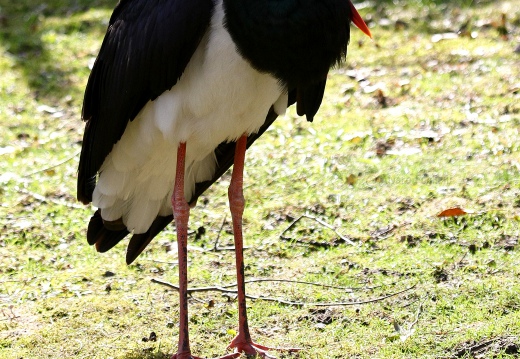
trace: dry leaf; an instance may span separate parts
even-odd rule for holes
[[[351,174],[347,177],[346,181],[348,185],[353,186],[354,186],[357,181],[357,176],[353,174]]]
[[[437,215],[437,217],[452,217],[464,215],[468,214],[469,212],[459,207],[453,207],[455,208],[451,208],[444,210]]]

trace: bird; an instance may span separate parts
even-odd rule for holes
[[[77,178],[77,199],[97,208],[89,220],[86,237],[98,252],[106,252],[130,234],[125,261],[130,264],[169,223],[175,222],[178,250],[180,313],[178,347],[173,359],[196,359],[191,350],[188,325],[187,236],[190,209],[195,206],[198,197],[233,165],[228,194],[235,244],[238,302],[238,331],[228,348],[234,351],[220,358],[238,358],[242,353],[272,359],[271,348],[254,342],[249,332],[245,292],[242,220],[245,203],[243,192],[243,171],[246,151],[288,107],[295,104],[297,113],[312,121],[322,102],[329,70],[345,61],[351,22],[371,38],[370,30],[350,0],[120,0],[111,15],[106,33],[86,85],[81,116],[85,124]]]

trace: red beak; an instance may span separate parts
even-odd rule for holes
[[[350,3],[352,13],[352,17],[351,21],[364,33],[371,38],[372,38],[371,32],[370,31],[368,27],[358,12],[350,0],[346,0]]]

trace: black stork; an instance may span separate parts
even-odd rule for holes
[[[288,106],[296,103],[297,113],[311,122],[321,103],[329,69],[345,60],[350,34],[350,21],[370,37],[369,30],[350,0],[120,0],[111,17],[106,35],[88,81],[84,98],[82,117],[86,122],[78,174],[78,199],[85,204],[91,203],[98,208],[88,224],[87,239],[100,252],[106,252],[131,232],[126,258],[127,263],[134,261],[152,239],[174,219],[177,232],[179,271],[180,320],[178,352],[172,357],[178,359],[197,358],[191,355],[188,333],[187,271],[187,235],[189,211],[199,196],[233,164],[233,172],[228,194],[234,230],[238,291],[239,331],[229,346],[235,352],[222,358],[236,358],[242,353],[268,358],[270,348],[254,343],[250,337],[246,313],[242,230],[243,198],[243,169],[246,150]]]

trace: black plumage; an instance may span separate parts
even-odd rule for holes
[[[314,0],[287,0],[283,1],[261,0],[228,0],[223,3],[227,19],[225,25],[234,41],[240,54],[251,63],[254,68],[271,74],[291,89],[300,88],[308,92],[307,87],[320,86],[325,79],[330,68],[345,59],[350,35],[350,23],[344,19],[350,19],[352,15],[349,1],[341,0],[318,1]]]

